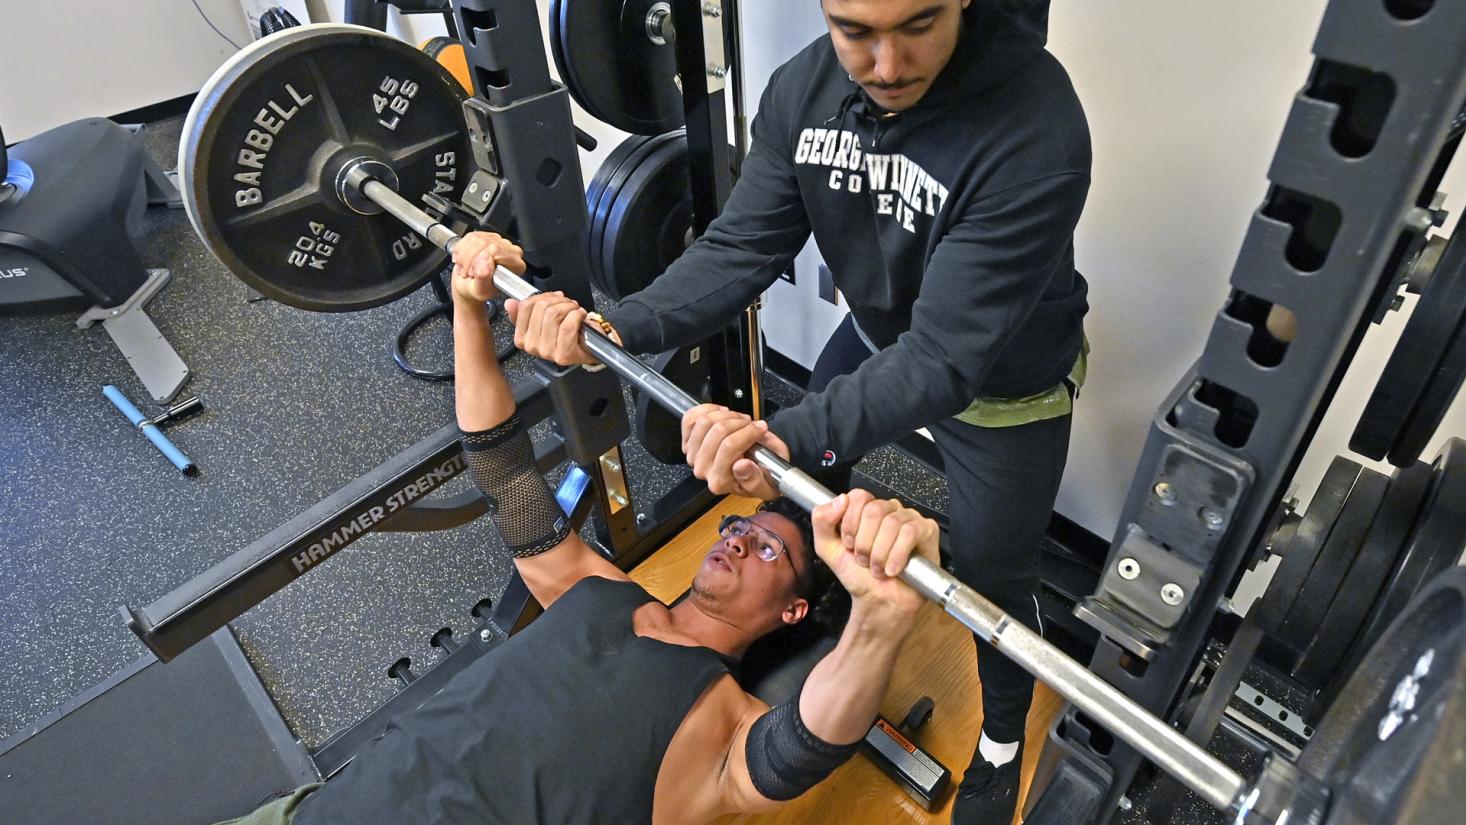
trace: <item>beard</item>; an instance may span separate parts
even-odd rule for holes
[[[699,602],[705,604],[716,604],[722,600],[722,596],[718,592],[703,581],[703,577],[699,575],[694,578],[689,589],[690,597],[695,598]]]
[[[688,598],[707,609],[720,612],[726,609],[734,609],[734,604],[739,601],[738,596],[741,581],[727,571],[711,566],[703,566],[697,571],[689,587]]]

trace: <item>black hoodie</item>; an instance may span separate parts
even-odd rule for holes
[[[880,350],[858,369],[772,418],[770,428],[790,446],[792,463],[805,467],[863,454],[916,428],[958,414],[978,398],[1021,398],[1051,389],[1068,374],[1080,352],[1087,287],[1074,266],[1072,236],[1087,194],[1092,150],[1084,114],[1063,66],[1045,50],[1048,0],[972,0],[954,55],[922,99],[903,112],[885,118],[839,65],[829,37],[820,38],[774,72],[761,100],[742,174],[721,216],[662,276],[607,315],[629,350],[652,353],[691,343],[732,320],[786,270],[811,233],[861,329]]]

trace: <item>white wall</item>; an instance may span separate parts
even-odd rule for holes
[[[66,2],[31,2],[27,0],[6,0],[0,4],[0,124],[10,144],[60,124],[87,117],[112,115],[196,92],[209,75],[235,48],[210,27],[190,0],[70,0]],[[249,39],[238,0],[198,0],[199,6],[216,27],[236,43],[243,44]]]
[[[1153,412],[1198,353],[1227,292],[1228,275],[1250,217],[1266,191],[1265,173],[1294,92],[1301,86],[1311,61],[1309,49],[1322,3],[1272,4],[1252,1],[1182,8],[1137,2],[1106,3],[1103,11],[1084,3],[1060,0],[1052,10],[1051,49],[1065,64],[1089,116],[1094,150],[1091,196],[1076,237],[1077,260],[1090,283],[1091,312],[1086,325],[1094,349],[1089,377],[1076,418],[1069,468],[1057,509],[1102,536],[1111,536]]]
[[[71,0],[51,3],[4,0],[0,41],[0,126],[8,143],[14,143],[52,127],[78,119],[117,114],[197,92],[213,71],[237,50],[254,37],[246,22],[245,7],[283,5],[300,17],[300,10],[308,11],[310,22],[342,22],[345,0],[197,0],[198,9],[191,0]],[[401,15],[393,8],[389,13],[388,31],[414,43],[446,32],[439,15]]]

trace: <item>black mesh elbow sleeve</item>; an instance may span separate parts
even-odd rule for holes
[[[808,731],[800,717],[798,696],[772,709],[757,720],[750,729],[746,747],[746,761],[754,787],[766,798],[778,801],[791,800],[818,784],[855,753],[859,743],[836,745],[826,742]]]
[[[564,541],[570,532],[570,521],[557,502],[536,465],[531,440],[516,415],[494,428],[473,432],[462,432],[461,442],[470,477],[487,498],[489,513],[511,555],[522,558],[544,553]]]

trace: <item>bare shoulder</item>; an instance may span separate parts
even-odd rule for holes
[[[730,675],[724,675],[709,685],[684,718],[665,752],[656,783],[653,808],[653,825],[705,822],[720,815],[744,809],[728,781],[729,760],[736,744],[745,740],[747,726],[769,709],[766,704],[744,691]]]

